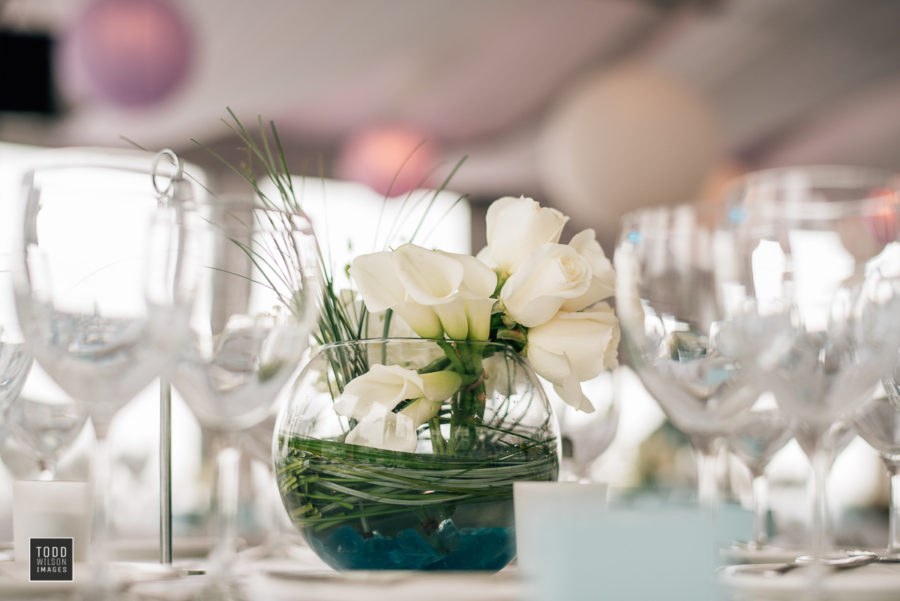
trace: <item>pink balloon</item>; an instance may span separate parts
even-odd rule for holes
[[[189,70],[193,49],[191,30],[180,13],[168,0],[97,0],[90,4],[74,24],[63,43],[61,62],[62,67],[70,72],[62,75],[82,85],[90,95],[120,106],[131,107],[147,106],[159,102],[173,92],[184,80]]]
[[[395,197],[406,194],[414,189],[428,185],[429,170],[435,166],[436,150],[434,144],[427,141],[422,133],[408,128],[392,126],[371,129],[355,136],[344,147],[338,160],[337,169],[340,178],[363,183],[382,195]]]

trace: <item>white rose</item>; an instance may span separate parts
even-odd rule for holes
[[[592,412],[594,408],[581,389],[580,382],[592,379],[604,370],[616,368],[617,364],[617,351],[620,335],[617,319],[611,307],[604,302],[590,310],[581,312],[561,312],[548,323],[529,329],[526,356],[537,373],[552,383],[557,394],[570,405],[585,412]]]
[[[464,339],[477,336],[486,338],[485,323],[489,330],[490,310],[494,300],[488,300],[496,286],[496,274],[488,267],[473,257],[429,250],[410,244],[406,244],[391,252],[382,252],[356,257],[350,268],[350,272],[368,309],[373,312],[380,312],[390,308],[397,312],[414,331],[424,338],[440,338],[445,331],[451,338]]]
[[[500,297],[508,314],[518,323],[530,328],[545,323],[555,315],[567,300],[581,297],[588,292],[591,284],[592,272],[590,265],[575,249],[566,245],[548,243],[537,248],[507,280],[501,289]]]
[[[347,435],[344,442],[392,450],[411,452],[415,450],[417,442],[416,429],[436,414],[445,400],[459,389],[461,378],[457,373],[446,370],[423,374],[394,365],[390,366],[375,364],[368,372],[353,379],[345,386],[343,394],[335,400],[334,409],[336,413],[356,419],[358,423]],[[400,402],[414,400],[399,412],[393,411]]]
[[[531,253],[535,249],[545,243],[557,243],[568,218],[557,210],[540,206],[537,202],[529,198],[503,197],[493,202],[488,209],[486,217],[486,228],[487,246],[478,254],[478,258],[495,270],[507,275],[515,272]]]
[[[610,261],[606,256],[602,248],[596,240],[594,229],[587,229],[575,235],[568,244],[591,266],[592,276],[589,287],[586,293],[577,298],[566,300],[562,306],[562,310],[571,312],[580,311],[602,300],[612,297],[615,292],[615,272]]]
[[[617,290],[616,303],[617,312],[621,322],[626,330],[643,328],[645,314],[639,291],[641,279],[638,266],[640,259],[636,254],[636,250],[633,244],[622,244],[617,248],[614,258],[617,281],[616,286]]]

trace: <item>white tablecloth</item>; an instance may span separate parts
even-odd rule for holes
[[[236,580],[244,597],[249,601],[400,601],[523,601],[525,589],[516,566],[511,566],[496,574],[464,572],[440,573],[405,572],[338,572],[328,567],[308,549],[298,548],[290,558],[260,559],[244,563]],[[123,600],[144,601],[186,601],[198,598],[209,581],[207,575],[183,575],[189,570],[203,567],[203,561],[176,562],[174,577],[162,578],[154,564],[142,564],[152,570],[149,580],[128,586],[120,595]],[[76,565],[76,582],[70,583],[27,582],[27,565],[19,563],[0,563],[0,598],[4,601],[33,601],[39,598],[62,596],[72,592],[79,579],[87,574],[87,567]]]

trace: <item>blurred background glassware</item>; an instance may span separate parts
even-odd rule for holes
[[[253,499],[256,531],[247,538],[249,546],[239,552],[241,558],[255,561],[268,558],[284,558],[297,556],[299,548],[307,546],[305,542],[293,526],[283,504],[277,483],[277,476],[273,459],[273,444],[275,423],[280,403],[276,403],[276,411],[260,423],[252,427],[243,442],[251,479],[248,495]]]
[[[616,435],[620,412],[620,401],[614,372],[605,372],[593,379],[582,384],[583,391],[596,409],[591,414],[576,410],[561,400],[555,393],[552,386],[545,383],[544,387],[558,420],[563,449],[560,476],[561,481],[589,482],[593,480],[591,471],[598,459],[610,446]]]
[[[180,222],[180,206],[161,197],[151,176],[152,154],[129,153],[73,162],[64,154],[28,172],[23,181],[23,221],[14,281],[17,313],[28,345],[40,365],[58,386],[83,405],[90,417],[97,440],[92,456],[91,474],[95,502],[90,558],[94,570],[86,595],[102,597],[113,593],[106,551],[109,460],[106,441],[109,424],[116,412],[168,368],[185,332],[192,273],[183,266],[185,242]]]
[[[38,478],[42,480],[55,480],[59,454],[74,442],[84,428],[88,415],[83,405],[70,398],[62,399],[39,398],[23,395],[19,397],[20,415],[12,429],[11,438],[20,444],[32,454],[40,471]]]
[[[15,423],[20,406],[16,402],[32,365],[32,356],[27,348],[16,316],[10,275],[7,263],[8,252],[0,252],[0,445],[9,433],[11,426]]]
[[[744,414],[728,435],[726,441],[727,447],[747,469],[751,475],[754,520],[752,540],[746,546],[751,550],[762,550],[769,544],[768,525],[769,521],[768,484],[766,469],[772,457],[788,443],[793,436],[793,423],[780,412],[771,395],[764,393],[748,412]]]
[[[22,389],[32,365],[32,357],[25,344],[16,316],[8,260],[10,255],[7,249],[0,251],[0,448],[2,448],[11,431],[20,418],[21,405],[18,401]],[[12,557],[12,549],[0,548],[0,560]],[[0,465],[0,471],[4,466]]]
[[[737,328],[731,343],[749,377],[773,392],[783,413],[797,420],[797,437],[814,467],[810,539],[812,555],[821,559],[829,547],[825,498],[827,474],[834,459],[835,436],[828,433],[871,395],[879,379],[889,370],[900,340],[900,325],[894,317],[900,310],[900,286],[897,279],[898,202],[895,175],[876,171],[845,167],[801,167],[758,172],[741,179],[726,200],[726,208],[737,233],[737,244],[722,249],[723,256],[734,251],[740,260],[723,259],[740,268],[729,274],[728,290]]]
[[[315,322],[320,288],[317,247],[311,224],[302,212],[289,212],[273,206],[270,200],[249,194],[215,197],[194,204],[188,229],[197,241],[199,271],[189,341],[181,350],[171,381],[203,427],[216,432],[223,444],[218,454],[217,539],[210,557],[211,597],[233,594],[240,452],[238,441],[240,434],[270,416],[278,396],[299,366]]]
[[[720,343],[729,327],[724,300],[717,285],[717,270],[724,268],[717,256],[727,233],[716,229],[722,219],[716,207],[683,205],[678,207],[641,209],[625,216],[615,257],[617,277],[616,300],[628,361],[670,420],[687,435],[695,452],[698,477],[698,497],[702,504],[714,505],[717,497],[716,459],[718,441],[729,431],[731,423],[756,402],[759,393],[747,384],[740,366]]]
[[[894,561],[900,561],[900,411],[895,404],[897,400],[896,380],[892,380],[887,388],[887,396],[879,395],[859,409],[855,416],[854,423],[856,432],[879,453],[889,477],[890,494],[888,518],[888,542],[882,557]]]

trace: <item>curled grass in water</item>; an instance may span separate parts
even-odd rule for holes
[[[553,480],[559,472],[555,440],[523,439],[521,444],[498,449],[494,456],[480,458],[395,452],[331,441],[295,437],[281,442],[290,449],[277,468],[278,484],[296,525],[318,531],[358,521],[364,527],[365,519],[408,513],[415,508],[429,508],[450,516],[460,505],[512,499],[512,483],[521,480]]]

